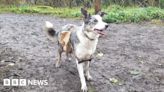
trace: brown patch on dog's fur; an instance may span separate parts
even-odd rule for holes
[[[61,32],[59,39],[59,43],[62,45],[63,49],[66,53],[71,53],[72,51],[71,43],[70,42],[70,38],[71,32],[75,31],[74,27],[75,29],[75,27],[76,26],[72,25],[68,27],[68,31],[65,31]]]
[[[69,41],[71,33],[72,32],[68,31],[66,32],[62,32],[59,39],[59,42],[62,46],[64,51],[68,53],[71,53],[72,52],[72,48],[70,42]]]

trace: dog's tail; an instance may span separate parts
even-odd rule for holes
[[[45,31],[49,39],[53,41],[55,40],[55,37],[57,33],[53,27],[53,24],[48,21],[45,21]]]

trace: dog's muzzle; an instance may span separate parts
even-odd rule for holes
[[[99,34],[101,35],[105,35],[104,30],[96,29],[93,30],[95,31]]]
[[[107,29],[109,25],[105,25],[105,28],[103,29],[94,29],[94,31],[95,31],[102,36],[103,35],[105,35],[104,29],[105,31]]]

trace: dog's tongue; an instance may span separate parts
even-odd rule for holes
[[[104,35],[106,34],[102,31],[97,31],[100,35]]]
[[[95,31],[101,35],[101,36],[106,34],[103,32],[105,31],[101,30],[95,29]]]

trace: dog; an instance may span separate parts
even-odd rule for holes
[[[58,59],[56,63],[56,67],[59,67],[61,62],[61,56],[62,52],[66,52],[67,57],[70,57],[72,54],[72,56],[75,60],[77,65],[77,69],[79,74],[81,85],[81,89],[83,92],[87,92],[88,88],[87,90],[86,80],[92,80],[92,76],[90,74],[89,69],[90,63],[93,57],[92,57],[95,51],[96,51],[96,47],[98,42],[98,38],[103,35],[105,35],[104,32],[108,27],[108,24],[103,21],[102,18],[105,14],[104,12],[99,12],[99,13],[94,15],[90,15],[85,9],[81,8],[81,12],[84,18],[83,17],[83,22],[82,26],[77,26],[72,24],[64,25],[66,26],[62,27],[62,30],[58,31],[57,31],[53,28],[53,24],[48,21],[45,22],[46,33],[48,34],[49,38],[54,39],[56,39],[56,41],[58,45]]]

